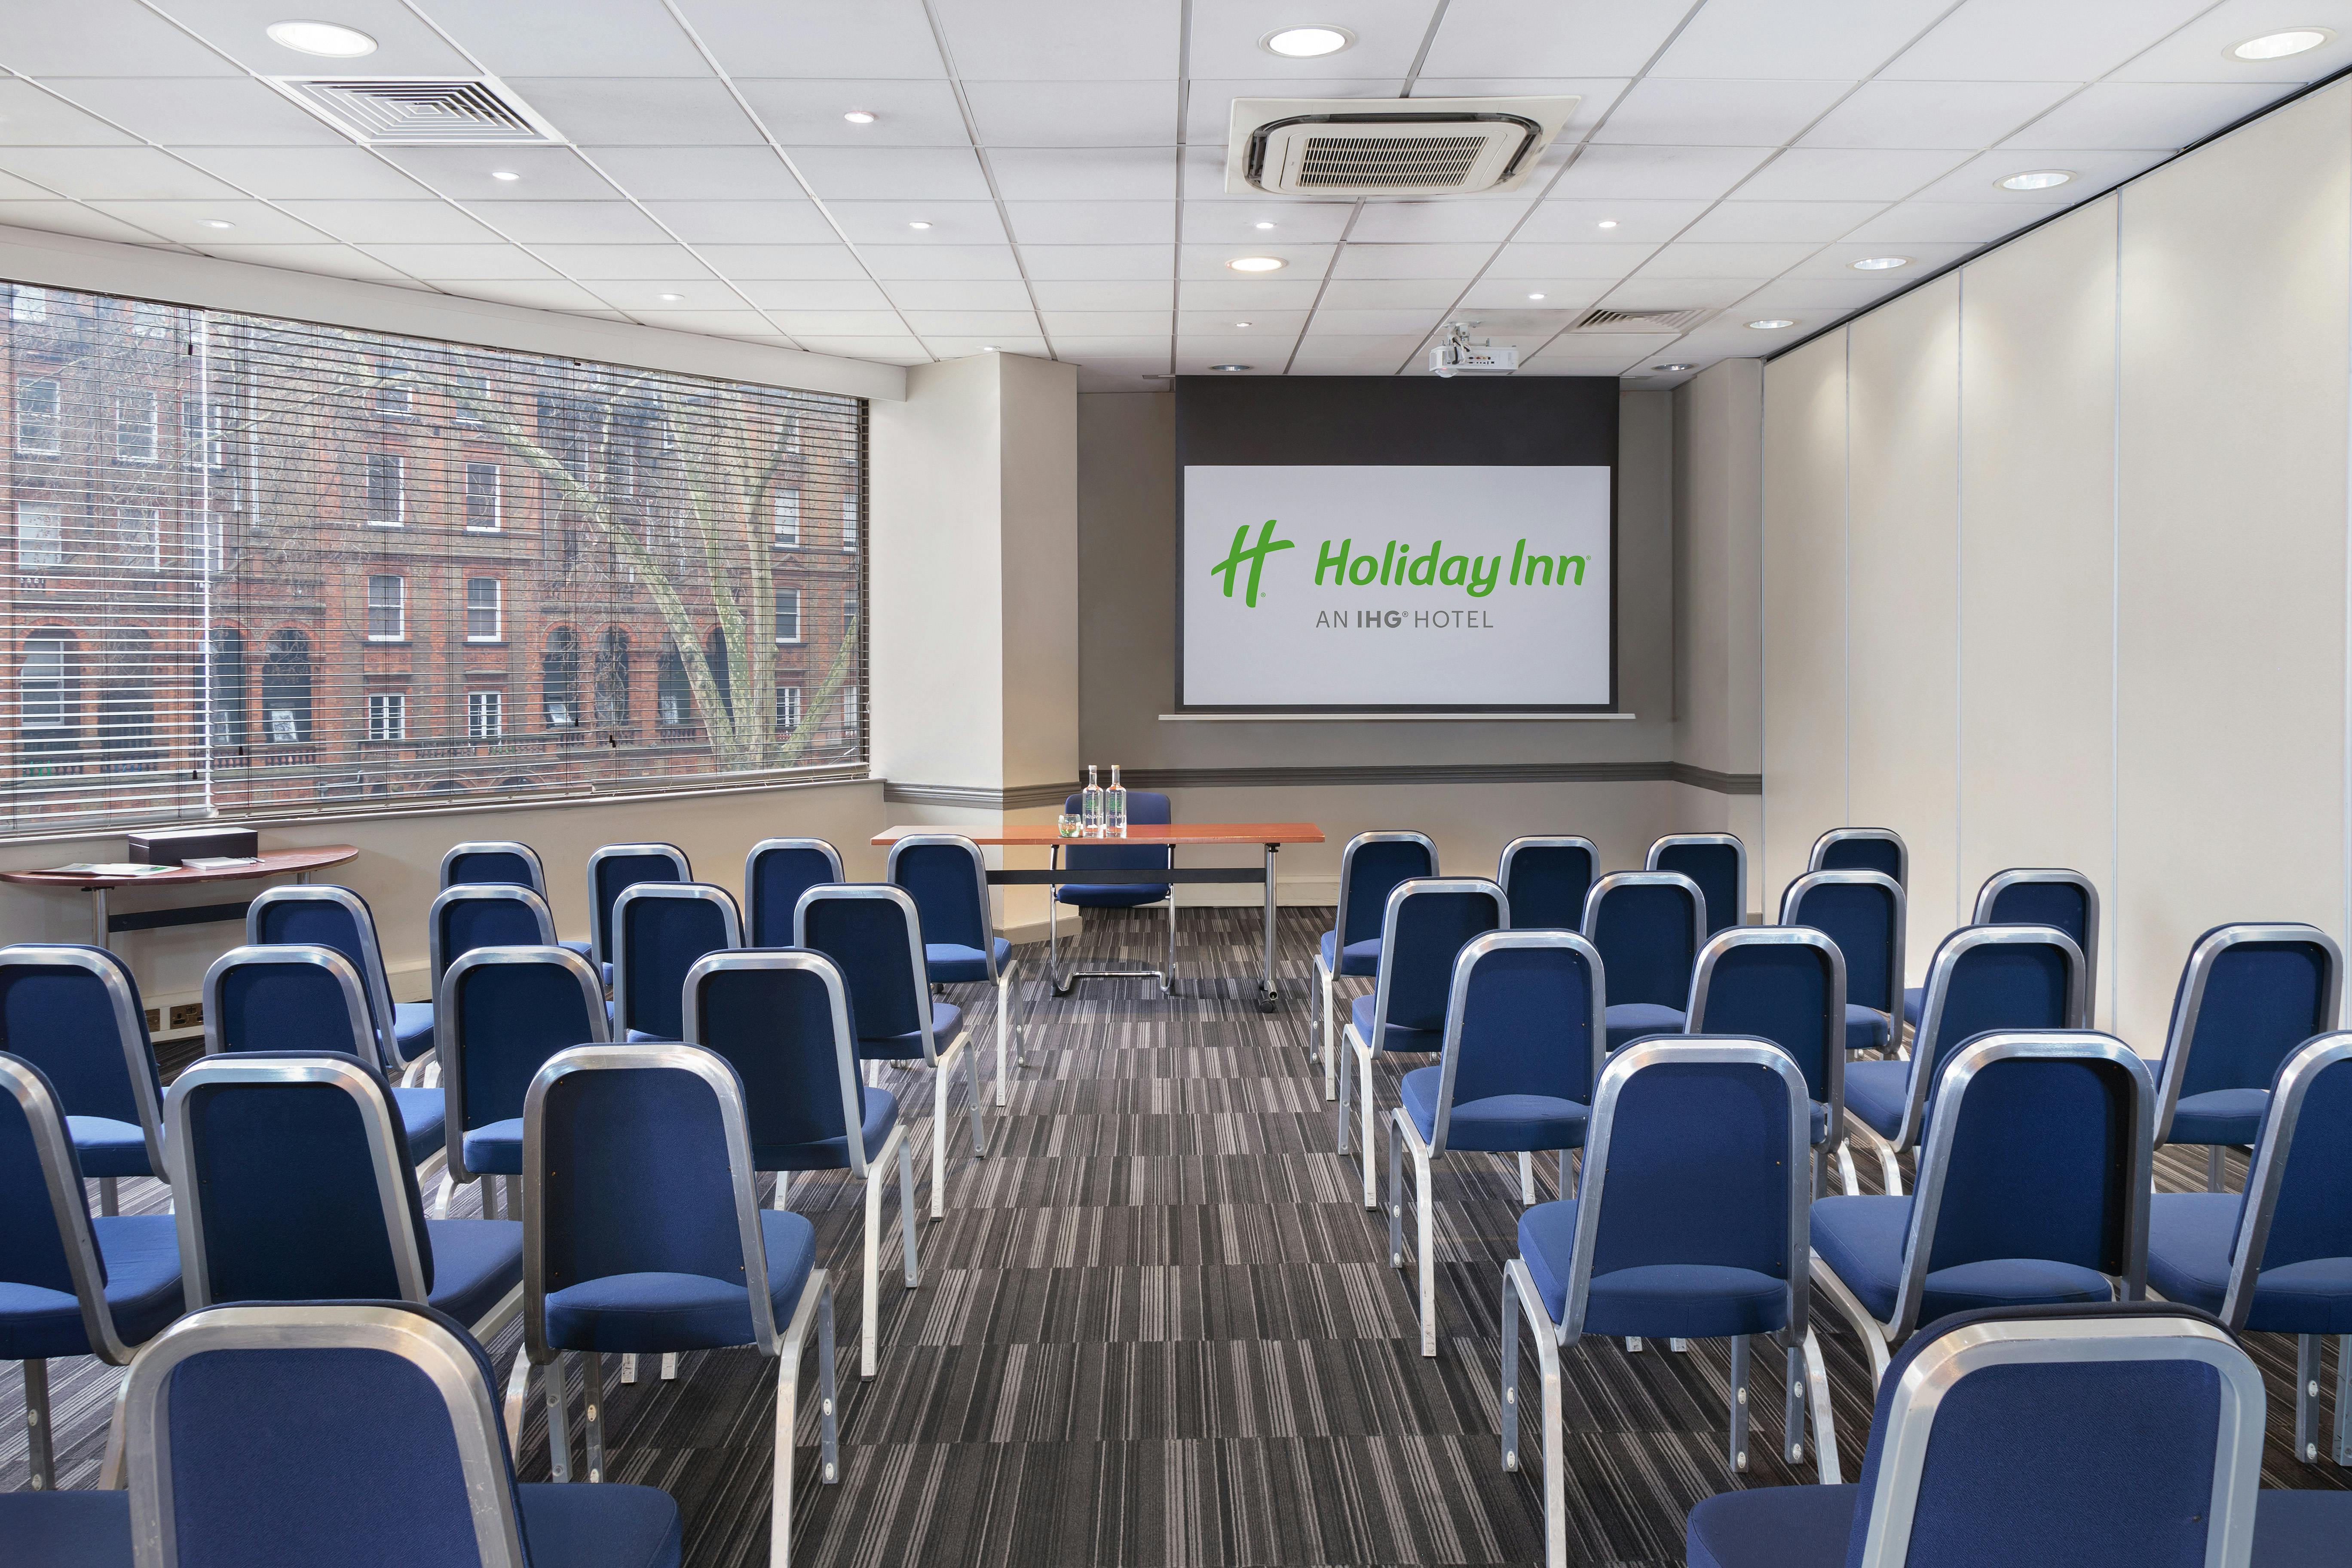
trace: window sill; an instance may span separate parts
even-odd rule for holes
[[[367,646],[373,647],[404,647],[411,646],[411,640],[404,637],[381,637],[370,636],[364,639]]]
[[[507,647],[507,640],[501,637],[479,637],[469,636],[464,639],[467,647]]]
[[[396,530],[404,528],[404,521],[395,520],[387,521],[383,520],[369,519],[363,521],[363,526],[373,529]]]

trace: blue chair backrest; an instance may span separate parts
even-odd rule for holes
[[[599,960],[612,962],[611,919],[614,903],[624,890],[641,882],[685,882],[691,879],[683,853],[670,845],[611,846],[592,855],[589,867],[592,927]]]
[[[727,1060],[743,1085],[747,1124],[755,1166],[782,1148],[847,1136],[847,1102],[856,1098],[854,1020],[847,1013],[846,984],[831,961],[806,949],[745,950],[704,960],[692,975],[687,1039]],[[835,994],[818,964],[826,965],[841,984],[845,1037],[836,1035]]]
[[[925,972],[913,963],[905,911],[894,900],[862,896],[834,896],[820,888],[803,897],[798,945],[823,953],[834,961],[848,984],[851,1016],[861,1038],[889,1038],[912,1033],[923,1026],[929,1002]],[[929,934],[918,921],[917,939]]]
[[[1925,1043],[1927,1099],[1932,1102],[1945,1067],[1958,1049],[1974,1037],[1987,1032],[2067,1030],[2081,1026],[2075,1010],[2081,994],[2073,954],[2054,942],[2028,940],[1970,942],[1970,934],[1993,928],[1969,927],[1947,935],[1930,963],[1930,986],[1914,1048],[1916,1063]],[[1934,993],[1934,970],[1950,958],[1949,977],[1938,1009]]]
[[[446,1053],[445,1067],[457,1064],[449,1116],[459,1132],[521,1116],[530,1080],[551,1056],[573,1046],[604,1039],[607,1033],[600,997],[593,1005],[563,949],[531,948],[538,960],[523,961],[523,954],[502,954],[498,962],[455,963],[446,978],[436,1008],[436,1032],[457,1047]]]
[[[31,1064],[45,1076],[65,1115],[103,1118],[144,1127],[153,1121],[162,1089],[136,985],[126,962],[105,949],[71,944],[21,944],[0,949],[0,1048]],[[143,1086],[131,1075],[143,1072]]]
[[[466,952],[483,947],[545,945],[554,940],[551,924],[543,923],[544,903],[521,884],[459,885],[465,890],[457,896],[438,898],[428,914],[436,927],[430,934],[436,984],[453,961]]]
[[[1404,838],[1360,835],[1345,847],[1338,917],[1339,946],[1343,947],[1381,935],[1388,898],[1399,882],[1437,876],[1436,858],[1427,840],[1418,834]]]
[[[1907,848],[1891,830],[1863,828],[1832,829],[1816,841],[1810,858],[1810,870],[1866,870],[1887,876],[1907,890]]]
[[[1707,936],[1745,922],[1745,847],[1730,835],[1686,835],[1664,837],[1652,846],[1645,868],[1676,872],[1691,879],[1703,895]]]
[[[1530,931],[1515,925],[1508,932],[1480,936],[1465,945],[1454,963],[1445,1065],[1451,1072],[1451,1103],[1458,1105],[1507,1094],[1544,1096],[1590,1105],[1606,1034],[1594,1021],[1604,1003],[1602,973],[1596,954],[1577,932],[1552,930]]]
[[[362,1055],[373,1063],[377,1037],[366,1011],[363,986],[347,959],[333,966],[296,952],[250,946],[226,952],[208,971],[205,992],[207,1051],[240,1053],[346,1051]],[[323,952],[341,960],[336,950],[310,948],[307,952]]]
[[[388,1058],[397,1050],[392,1022],[388,981],[371,911],[362,896],[349,889],[321,889],[332,896],[316,896],[307,888],[272,889],[248,905],[247,942],[252,945],[310,945],[324,947],[341,954],[358,973],[370,1026],[379,1037],[379,1054]]]
[[[1767,1039],[1795,1059],[1811,1100],[1822,1103],[1841,1102],[1844,1054],[1843,969],[1836,948],[1818,933],[1799,928],[1749,928],[1712,940],[1702,952],[1693,982],[1686,1027],[1691,1034],[1750,1037]]]
[[[2270,1202],[2269,1219],[2260,1242],[2260,1268],[2273,1268],[2315,1259],[2352,1258],[2352,1035],[2332,1034],[2306,1044],[2281,1068],[2275,1104],[2254,1154],[2243,1203]]]
[[[441,868],[441,885],[444,889],[463,884],[516,885],[528,888],[545,898],[547,891],[537,859],[524,846],[487,843],[455,845],[444,857]]]
[[[2202,934],[2175,991],[2172,1051],[2187,1047],[2178,1093],[2183,1097],[2228,1089],[2268,1088],[2289,1056],[2305,1041],[2338,1026],[2341,962],[2331,941],[2309,927],[2306,935],[2291,934],[2293,928],[2220,926]],[[2185,1042],[2178,1038],[2190,990],[2201,969],[2202,984],[2196,989],[2194,1019]],[[2263,940],[2229,940],[2234,932],[2257,931],[2272,933]]]
[[[52,1290],[72,1298],[76,1289],[65,1237],[42,1156],[41,1142],[48,1139],[53,1157],[61,1158],[71,1173],[69,1224],[74,1213],[82,1213],[79,1166],[62,1128],[62,1116],[53,1087],[36,1064],[12,1052],[0,1061],[0,1282]],[[98,1278],[104,1279],[102,1258]]]
[[[1811,874],[1791,884],[1781,911],[1781,924],[1820,930],[1838,946],[1845,966],[1847,1002],[1895,1016],[1903,1001],[1900,952],[1903,931],[1903,892],[1890,879],[1884,882],[1831,880],[1838,872]],[[1856,871],[1855,876],[1885,876],[1885,873]]]
[[[755,846],[748,859],[745,877],[747,942],[754,947],[782,947],[792,943],[793,914],[801,895],[811,887],[843,880],[843,870],[836,855],[820,841],[782,841]]]
[[[916,902],[926,943],[962,945],[987,952],[994,934],[974,847],[960,841],[952,843],[909,843],[895,846],[889,858],[888,880],[906,890]]]
[[[683,1038],[682,988],[688,973],[705,953],[740,947],[741,928],[730,894],[706,884],[666,884],[626,889],[614,905],[617,1026],[664,1039]]]
[[[1990,881],[1983,891],[1976,924],[2048,924],[2066,932],[2081,947],[2089,940],[2092,906],[2083,888],[2068,882],[2033,879],[2017,881],[1995,888]]]
[[[1478,936],[1507,927],[1507,911],[1498,886],[1483,879],[1418,879],[1399,884],[1389,895],[1376,993],[1380,1026],[1436,1031],[1444,1029],[1456,958],[1467,943]]]
[[[1582,932],[1601,954],[1612,1005],[1646,1002],[1679,1009],[1685,1006],[1700,941],[1701,893],[1678,873],[1617,873],[1596,883],[1588,900]]]
[[[1594,848],[1587,840],[1524,838],[1506,846],[1497,876],[1511,910],[1514,929],[1580,931],[1585,902],[1598,870]]]
[[[1166,846],[1118,846],[1114,844],[1073,842],[1064,846],[1064,865],[1070,869],[1160,869],[1172,865],[1172,848]],[[1130,825],[1164,826],[1173,823],[1171,797],[1162,792],[1127,790],[1127,820]],[[1081,808],[1081,795],[1067,795],[1062,811],[1066,815],[1077,814]]]

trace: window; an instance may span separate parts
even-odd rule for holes
[[[64,564],[62,510],[57,503],[19,502],[17,509],[17,567],[20,572],[46,571]]]
[[[151,770],[154,765],[154,708],[152,641],[145,632],[125,628],[110,635],[106,645],[98,697],[97,728],[103,772],[131,772]]]
[[[19,383],[17,389],[16,446],[20,455],[52,456],[59,453],[61,426],[59,384],[54,378],[39,378]]]
[[[19,673],[19,724],[28,739],[53,740],[72,729],[74,720],[69,667],[70,642],[59,636],[38,636],[27,641]]]
[[[840,692],[840,709],[842,716],[842,727],[845,736],[856,734],[858,729],[859,689],[854,686],[844,686]]]
[[[843,602],[845,630],[845,634],[854,629],[859,612],[859,594],[856,586],[851,585],[845,590]]]
[[[626,728],[630,715],[630,641],[625,632],[616,627],[608,629],[598,646],[594,674],[595,722],[600,729],[610,731]]]
[[[47,295],[45,289],[16,285],[13,290],[11,315],[13,321],[19,322],[39,322],[47,320]]]
[[[501,494],[499,464],[487,462],[468,462],[466,467],[466,528],[478,531],[498,531],[501,526]]]
[[[406,697],[404,692],[369,694],[366,700],[366,738],[371,742],[401,742],[406,739]]]
[[[159,510],[151,506],[127,506],[118,509],[117,540],[119,562],[125,569],[144,572],[160,570],[162,563]]]
[[[370,452],[365,458],[366,507],[365,521],[372,526],[401,526],[404,521],[404,460],[400,455],[387,452]]]
[[[695,714],[690,686],[682,656],[672,647],[662,653],[656,671],[656,721],[663,726],[681,726],[691,722]]]
[[[842,520],[842,548],[852,552],[858,547],[860,497],[854,491],[843,499],[841,512]]]
[[[405,578],[396,574],[372,574],[368,580],[367,614],[367,638],[372,641],[398,641],[405,638]]]
[[[152,462],[156,458],[157,420],[156,394],[152,390],[133,390],[118,394],[115,403],[115,456],[120,461]]]
[[[789,733],[798,729],[801,714],[801,689],[800,686],[779,684],[776,689],[776,722],[779,732]]]
[[[801,591],[796,588],[779,588],[776,592],[775,624],[775,641],[779,644],[793,644],[801,641]]]
[[[200,519],[190,526],[190,546],[196,571],[207,575],[216,575],[227,570],[226,547],[226,525],[220,521]]]
[[[211,668],[211,744],[216,748],[244,748],[247,743],[247,717],[244,636],[235,628],[217,628],[210,638]]]
[[[411,373],[407,365],[397,360],[381,360],[376,363],[373,404],[376,412],[383,415],[405,416],[413,412],[413,399],[410,383],[405,379]]]
[[[570,628],[558,626],[551,634],[541,662],[541,682],[544,721],[549,730],[577,729],[581,723],[578,696],[580,668],[580,647],[577,637]]]
[[[468,578],[467,584],[467,641],[471,642],[495,642],[503,639],[500,579],[487,577]]]
[[[468,737],[475,740],[496,740],[503,735],[503,693],[497,690],[476,690],[467,694]]]
[[[797,548],[801,542],[801,492],[796,487],[778,489],[774,499],[774,544],[781,548]]]
[[[299,630],[288,628],[272,633],[266,650],[261,682],[261,694],[265,739],[272,746],[293,746],[308,743],[311,731],[312,658],[310,639]]]
[[[170,306],[146,301],[133,301],[131,305],[131,330],[134,337],[145,339],[168,339],[173,336],[173,311]]]
[[[452,417],[454,422],[465,425],[478,425],[483,423],[479,408],[488,403],[490,393],[489,377],[486,374],[460,371],[450,373],[446,379],[451,388]]]

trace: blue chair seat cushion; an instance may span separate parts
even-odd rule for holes
[[[1905,1022],[1915,1028],[1918,1026],[1924,1009],[1925,987],[1909,987],[1905,990],[1903,1009]]]
[[[1130,908],[1159,902],[1171,897],[1173,889],[1169,884],[1065,884],[1055,889],[1055,897],[1060,903],[1078,907],[1109,909]]]
[[[1659,1004],[1641,1003],[1610,1005],[1605,1010],[1606,1045],[1612,1051],[1635,1039],[1653,1035],[1684,1033],[1686,1015],[1680,1009]]]
[[[137,1125],[106,1118],[68,1115],[65,1119],[68,1132],[73,1143],[85,1178],[114,1178],[153,1175],[142,1130]]]
[[[1883,1138],[1892,1140],[1899,1132],[1908,1103],[1911,1064],[1904,1060],[1864,1061],[1845,1063],[1843,1074],[1844,1105],[1849,1115],[1864,1123]]]
[[[1863,1005],[1849,1003],[1846,1006],[1846,1047],[1849,1051],[1883,1050],[1888,1047],[1893,1026],[1887,1014]]]
[[[2147,1265],[2149,1288],[2169,1300],[2219,1313],[2223,1303],[2242,1201],[2242,1194],[2157,1194],[2150,1211]],[[2243,1327],[2257,1332],[2329,1334],[2352,1333],[2352,1258],[2319,1258],[2261,1268]]]
[[[1702,1500],[1688,1515],[1685,1559],[1687,1568],[1842,1568],[1846,1560],[1854,1515],[1862,1499],[1859,1484],[1805,1485],[1757,1488],[1723,1493]]]
[[[1348,944],[1344,952],[1339,951],[1337,931],[1327,931],[1318,938],[1318,947],[1325,970],[1335,975],[1373,976],[1378,973],[1381,939],[1376,936]]]
[[[129,1491],[70,1489],[37,1492],[24,1490],[0,1492],[0,1542],[6,1542],[5,1561],[21,1568],[133,1568]]]
[[[1582,1148],[1590,1113],[1587,1106],[1565,1099],[1528,1094],[1506,1094],[1454,1103],[1448,1123],[1448,1150],[1474,1152],[1534,1152]],[[1435,1110],[1443,1076],[1443,1065],[1420,1068],[1404,1074],[1400,1086],[1401,1103],[1425,1143],[1434,1138]]]
[[[857,1041],[856,1055],[864,1059],[919,1060],[924,1057],[920,1031],[911,1031],[900,1036],[863,1037]],[[950,1047],[961,1023],[961,1009],[955,1005],[943,1002],[930,1003],[934,1049],[943,1054]]]
[[[975,947],[950,943],[926,943],[925,950],[927,978],[933,984],[947,984],[990,981],[989,954]],[[993,938],[991,944],[997,970],[1001,972],[1010,960],[1011,945],[1007,938]]]
[[[2270,1091],[2256,1087],[2212,1090],[2179,1099],[2167,1142],[2175,1143],[2250,1145],[2258,1140],[2270,1101]]]
[[[1769,1332],[1785,1325],[1789,1285],[1782,1279],[1749,1268],[1701,1263],[1642,1265],[1596,1276],[1591,1283],[1583,1332],[1608,1336],[1711,1338]],[[1571,1199],[1535,1205],[1522,1212],[1518,1226],[1519,1253],[1554,1323],[1563,1321],[1580,1201]]]
[[[1909,1196],[1836,1196],[1816,1200],[1811,1208],[1812,1248],[1878,1321],[1891,1321],[1895,1307],[1912,1201]],[[2093,1268],[2059,1261],[2030,1258],[1981,1259],[1929,1272],[1916,1323],[1927,1323],[1957,1312],[2052,1304],[2108,1301],[2115,1298],[2105,1277]]]
[[[803,1143],[755,1144],[751,1146],[752,1166],[761,1171],[805,1171],[845,1169],[850,1166],[848,1138],[845,1135]],[[866,1160],[877,1158],[898,1116],[898,1103],[891,1093],[877,1087],[862,1088],[862,1143]]]
[[[749,1344],[754,1340],[749,1295],[740,1282],[687,1273],[649,1272],[608,1276],[551,1292],[546,1299],[547,1342],[554,1349],[644,1353],[678,1352]],[[767,1254],[769,1291],[779,1332],[786,1324],[814,1265],[814,1229],[808,1218],[797,1214],[761,1209],[760,1215]]]
[[[433,1254],[434,1287],[428,1297],[429,1304],[471,1329],[522,1281],[523,1225],[518,1220],[468,1219],[425,1220],[426,1239]]]
[[[682,1519],[676,1501],[660,1488],[621,1484],[570,1485],[538,1483],[517,1486],[517,1500],[526,1550],[535,1568],[680,1568],[682,1558]]]
[[[411,1164],[419,1164],[444,1146],[446,1131],[446,1096],[441,1087],[393,1087],[390,1093],[402,1121]]]
[[[121,1341],[132,1347],[147,1341],[183,1313],[184,1305],[175,1219],[167,1215],[95,1216],[90,1223],[108,1275],[105,1293]],[[51,1359],[92,1354],[75,1295],[26,1284],[0,1282],[0,1360]]]
[[[1377,993],[1354,997],[1349,1003],[1349,1018],[1358,1035],[1368,1046],[1389,1052],[1436,1052],[1442,1048],[1444,1035],[1443,1028],[1423,1029],[1406,1028],[1391,1024],[1381,1039],[1375,1040],[1375,1012]]]
[[[561,948],[593,963],[593,943],[584,941],[559,941],[558,944]]]
[[[434,1044],[434,1005],[430,1002],[395,1002],[394,1005],[394,1034],[404,1061],[412,1061],[430,1051]]]
[[[2249,1562],[2262,1568],[2318,1568],[2322,1564],[2341,1564],[2345,1560],[2347,1537],[2352,1537],[2352,1493],[2342,1490],[2266,1489],[2258,1491],[2254,1534]]]
[[[465,1134],[462,1142],[462,1157],[466,1171],[478,1174],[497,1175],[521,1175],[524,1122],[520,1117],[486,1124]]]

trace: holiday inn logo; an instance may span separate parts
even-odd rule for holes
[[[1587,563],[1584,555],[1529,554],[1525,537],[1517,541],[1507,569],[1503,554],[1444,553],[1443,540],[1433,541],[1425,552],[1414,556],[1411,543],[1389,541],[1381,554],[1354,554],[1352,538],[1320,542],[1314,575],[1314,586],[1352,587],[1459,586],[1472,598],[1486,597],[1503,583],[1512,586],[1583,586]],[[1260,526],[1255,542],[1250,542],[1248,523],[1236,527],[1227,557],[1209,569],[1211,574],[1223,576],[1223,596],[1232,598],[1237,575],[1245,565],[1244,607],[1256,607],[1265,562],[1273,552],[1296,548],[1296,542],[1276,538],[1278,520],[1267,519]]]
[[[1245,563],[1248,569],[1245,592],[1245,608],[1256,605],[1265,558],[1276,552],[1296,548],[1295,542],[1275,539],[1277,520],[1268,518],[1262,525],[1256,544],[1247,544],[1248,524],[1236,528],[1227,559],[1210,569],[1212,574],[1223,574],[1223,597],[1232,597],[1236,570]]]

